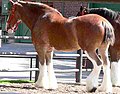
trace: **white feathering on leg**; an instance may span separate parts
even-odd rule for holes
[[[53,67],[53,62],[51,62],[48,66],[48,72],[49,84],[49,89],[56,89],[58,87],[57,84],[57,79],[56,79]]]
[[[112,62],[111,65],[111,77],[112,85],[116,86],[120,86],[120,66],[119,62]]]
[[[91,61],[93,65],[93,70],[87,78],[86,81],[86,87],[87,91],[91,91],[93,88],[97,88],[98,86],[98,80],[101,68],[102,67],[97,65],[95,60],[94,60],[88,55],[86,51],[85,52],[85,53],[87,56]]]
[[[42,65],[40,63],[39,67],[39,71],[40,69],[38,79],[35,85],[38,87],[42,87],[46,89],[49,89],[49,83],[48,79],[47,68],[46,64]]]
[[[109,93],[112,93],[112,86],[110,74],[110,66],[108,66],[104,65],[103,68],[104,76],[103,77],[103,81],[101,85],[98,89],[98,91]]]
[[[101,67],[102,66],[96,66],[98,67],[94,68],[90,75],[87,77],[86,82],[86,87],[87,91],[89,91],[95,87],[96,89],[98,86],[98,78],[100,73]]]

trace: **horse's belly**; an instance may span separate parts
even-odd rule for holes
[[[69,35],[71,34],[67,34],[64,32],[56,32],[58,33],[50,31],[53,33],[49,33],[49,41],[50,45],[56,49],[56,50],[63,51],[71,51],[80,49],[80,47],[79,47],[77,38],[72,35],[73,34]]]
[[[74,46],[62,44],[60,45],[58,45],[54,46],[56,45],[53,46],[56,50],[61,51],[66,51],[64,52],[68,51],[66,52],[71,51],[79,50],[80,49],[79,45],[72,45]]]
[[[58,51],[67,52],[79,50],[78,48],[61,48],[53,47]]]

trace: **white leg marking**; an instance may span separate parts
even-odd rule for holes
[[[49,89],[56,89],[58,87],[57,84],[57,79],[56,79],[53,67],[53,62],[51,62],[48,66],[48,72],[49,84]]]
[[[120,66],[119,62],[112,62],[111,65],[111,77],[112,85],[116,86],[120,86]]]
[[[93,64],[93,70],[89,76],[87,77],[86,82],[86,87],[87,91],[91,91],[93,88],[97,88],[98,86],[98,80],[101,68],[101,66],[98,66],[95,60],[94,60],[90,57],[89,56],[86,52],[85,52],[87,56],[91,61]]]
[[[103,81],[100,87],[98,88],[98,91],[102,91],[107,93],[112,93],[112,82],[111,82],[111,73],[110,73],[110,61],[109,61],[109,57],[108,57],[108,48],[109,48],[109,44],[107,46],[106,50],[105,50],[105,53],[100,52],[103,54],[102,58],[104,58],[103,61],[105,63],[103,64],[103,72],[104,72]],[[104,55],[105,54],[105,55]],[[103,57],[104,56],[104,57]]]
[[[44,89],[49,89],[49,83],[48,79],[47,68],[46,64],[43,65],[39,64],[39,73],[38,80],[36,82],[36,86],[46,88]]]
[[[104,76],[103,77],[103,81],[101,85],[98,89],[98,91],[109,93],[112,93],[112,86],[110,72],[110,66],[108,66],[104,65],[103,68]]]
[[[86,87],[87,91],[91,91],[93,88],[97,88],[98,86],[98,78],[100,73],[101,67],[102,66],[98,66],[94,67],[94,68],[90,75],[87,77],[86,82]]]

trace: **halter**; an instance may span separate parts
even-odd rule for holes
[[[13,19],[14,19],[16,7],[16,4],[14,4],[12,8],[11,13],[12,13],[8,21],[7,22],[9,25],[10,23]],[[15,31],[16,31],[18,26],[21,22],[21,20],[18,20],[16,24],[12,27],[10,28]]]
[[[7,22],[7,23],[11,24],[10,23],[14,17],[15,15],[16,4],[14,5],[13,6],[11,12],[12,13],[11,16]]]

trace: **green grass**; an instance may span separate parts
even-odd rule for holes
[[[33,83],[35,81],[25,80],[0,80],[0,83]]]

